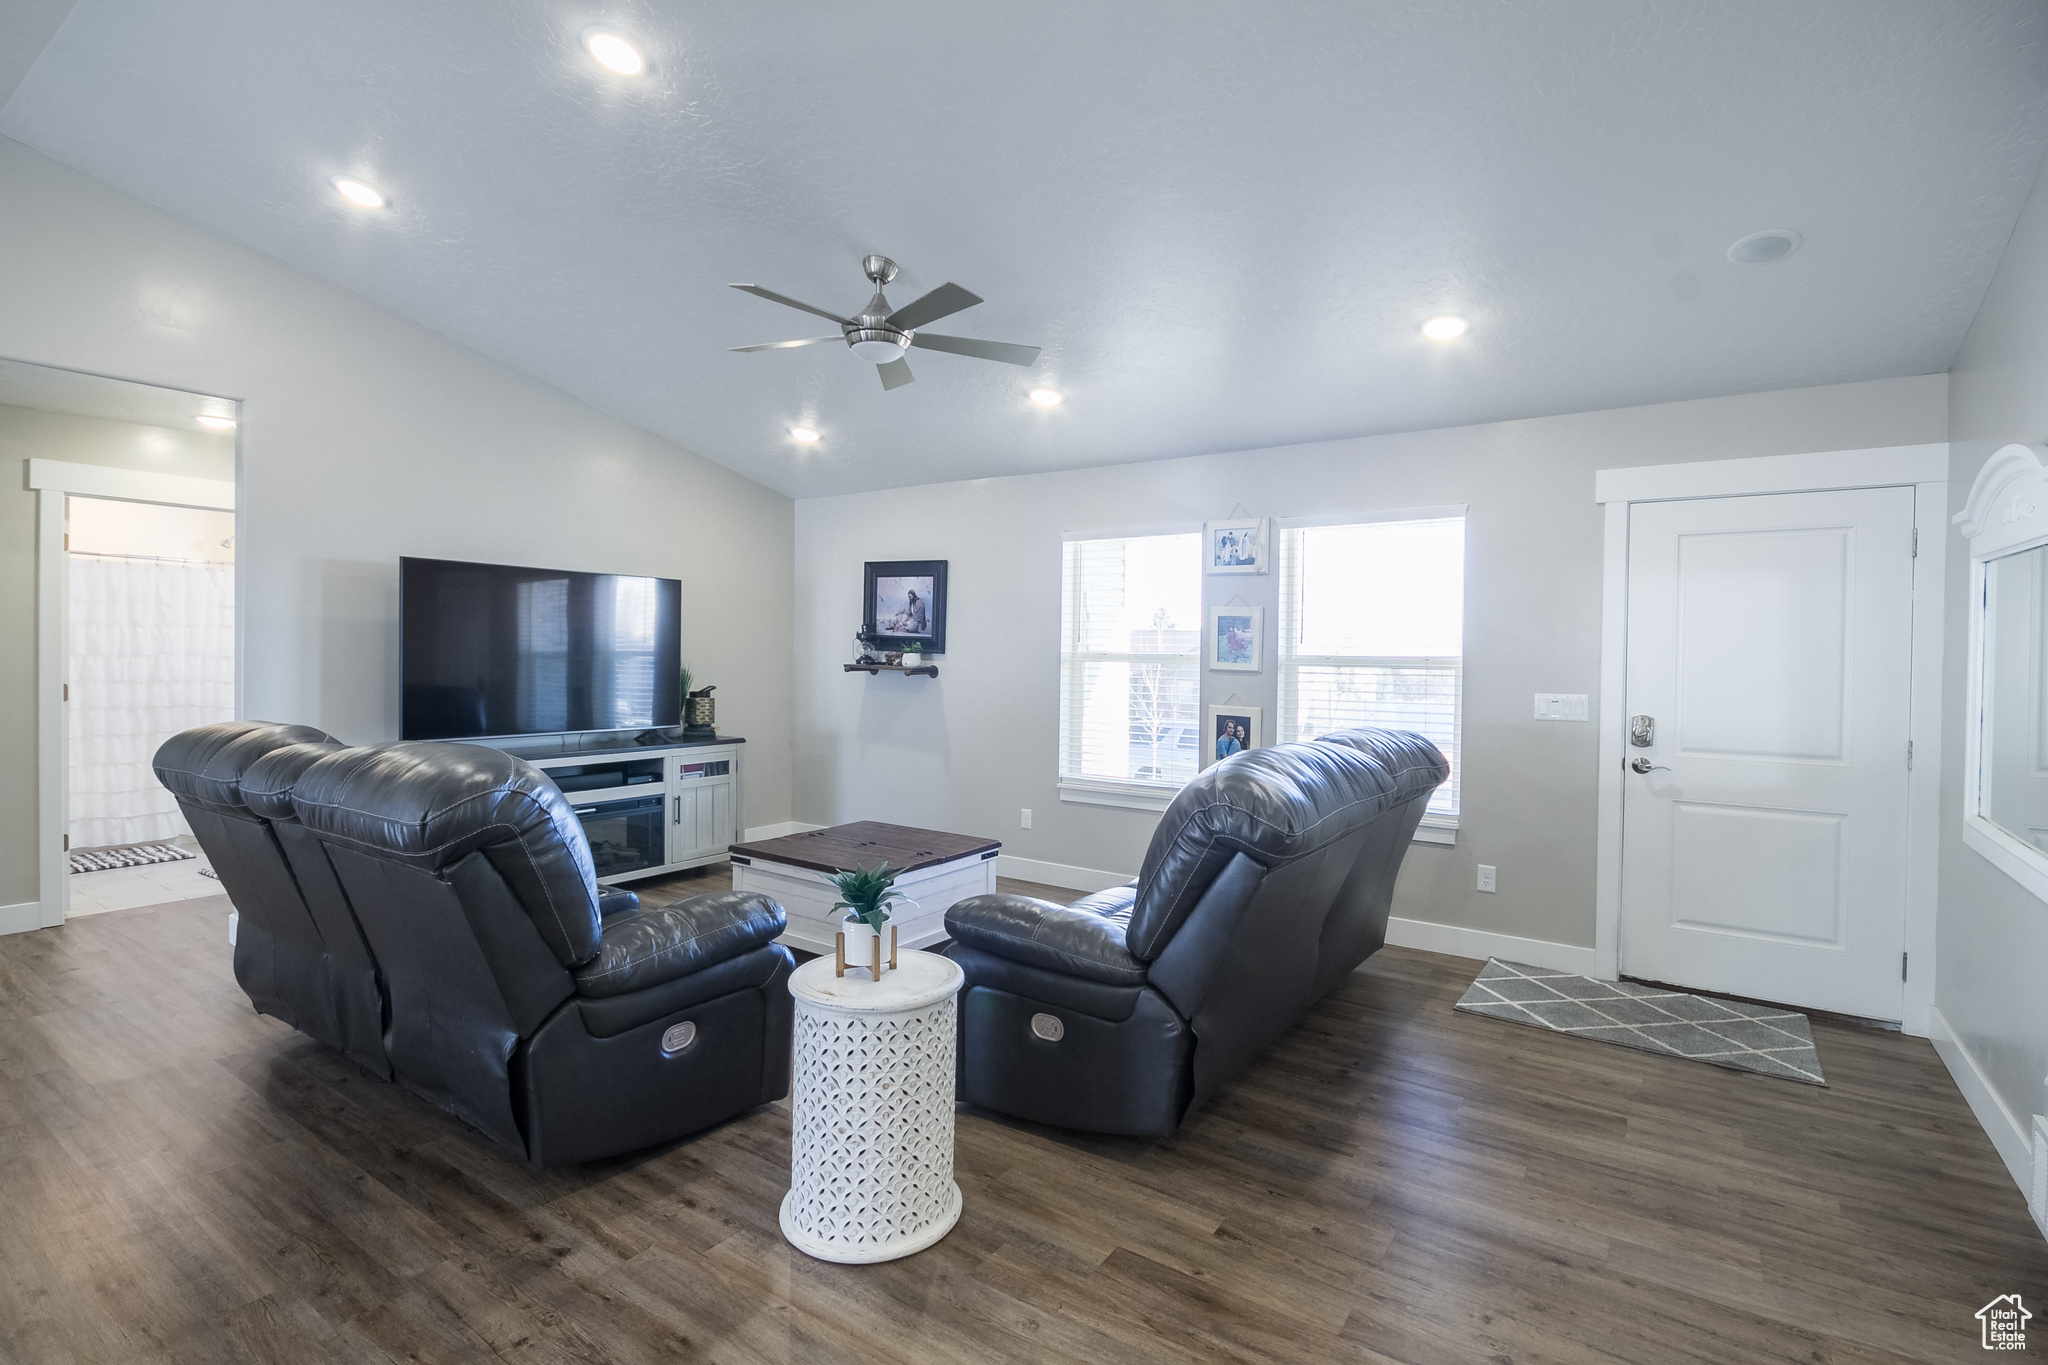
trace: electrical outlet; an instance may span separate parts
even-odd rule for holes
[[[1493,893],[1497,891],[1495,865],[1477,865],[1477,891],[1484,893]]]
[[[1033,828],[1033,811],[1029,808],[1021,808],[1020,827],[1027,830]]]

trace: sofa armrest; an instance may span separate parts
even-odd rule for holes
[[[609,919],[616,915],[636,912],[640,904],[639,897],[632,891],[613,888],[602,888],[598,898],[599,913],[602,919]]]
[[[1127,893],[1120,901],[1115,891],[1088,897],[1087,908],[1072,908],[1033,898],[1001,893],[973,897],[957,903],[946,912],[948,934],[958,942],[1013,961],[1112,985],[1137,985],[1146,982],[1146,964],[1130,954],[1124,941],[1130,888],[1118,889]]]
[[[786,926],[786,913],[776,902],[760,894],[734,891],[708,894],[633,914],[615,916],[602,924],[597,954],[573,971],[577,993],[585,998],[618,996],[669,982],[753,950],[777,938]]]

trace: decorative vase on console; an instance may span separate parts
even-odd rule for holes
[[[831,908],[848,912],[836,937],[837,949],[836,974],[843,977],[848,966],[868,968],[873,979],[879,980],[882,972],[896,967],[897,937],[895,926],[890,923],[893,904],[899,901],[915,906],[915,902],[892,887],[897,875],[887,872],[886,861],[872,869],[843,871],[829,878],[841,897]]]

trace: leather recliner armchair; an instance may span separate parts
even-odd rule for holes
[[[298,822],[323,849],[381,970],[389,1001],[385,1044],[395,1080],[544,1166],[586,1162],[670,1141],[788,1093],[792,1004],[786,985],[793,959],[775,940],[787,923],[782,907],[757,894],[724,891],[644,911],[629,892],[600,895],[583,829],[560,791],[537,768],[500,751],[468,744],[406,742],[337,751],[297,772],[289,794]]]
[[[321,849],[306,839],[289,804],[290,782],[312,762],[344,746],[315,727],[230,721],[184,731],[162,744],[152,762],[159,781],[173,793],[239,916],[232,959],[237,980],[260,1013],[271,1015],[343,1053],[379,1078],[391,1076],[383,1042],[384,992],[375,963]]]
[[[1427,739],[1408,732],[1362,728],[1238,754],[1205,770],[1175,797],[1156,830],[1136,882],[1064,905],[1008,894],[975,896],[948,909],[949,955],[964,970],[959,1039],[959,1095],[971,1104],[1032,1121],[1110,1134],[1166,1137],[1383,943],[1396,874],[1432,791],[1448,776],[1448,762]]]

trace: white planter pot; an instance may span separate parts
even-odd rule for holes
[[[886,920],[878,933],[857,916],[848,915],[839,927],[845,942],[844,960],[848,969],[859,968],[871,971],[874,961],[874,943],[879,938],[883,972],[888,971],[890,924]]]

